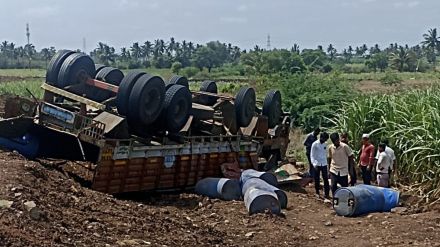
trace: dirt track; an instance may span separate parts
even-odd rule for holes
[[[12,153],[0,152],[0,200],[14,201],[10,208],[0,208],[0,246],[237,246],[414,246],[440,246],[437,235],[440,231],[440,216],[436,210],[420,214],[408,214],[392,213],[374,214],[357,218],[345,218],[336,216],[330,206],[314,198],[311,188],[303,189],[296,187],[287,188],[290,206],[284,212],[284,217],[265,215],[248,216],[243,202],[227,202],[216,200],[210,200],[192,194],[152,196],[140,195],[132,195],[131,200],[117,199],[108,195],[95,192],[83,187],[65,174],[24,159],[20,156]],[[25,201],[34,201],[37,207],[29,213],[24,206]]]

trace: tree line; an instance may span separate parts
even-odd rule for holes
[[[428,30],[419,44],[413,46],[405,45],[391,44],[387,47],[382,48],[377,44],[369,47],[365,44],[357,47],[349,46],[339,51],[331,44],[325,47],[319,46],[314,49],[300,49],[299,45],[295,44],[289,49],[279,49],[265,50],[257,45],[249,50],[241,49],[237,46],[216,41],[212,41],[202,45],[184,40],[180,42],[171,37],[168,41],[158,39],[153,41],[135,42],[130,47],[123,47],[118,51],[113,47],[100,41],[94,50],[89,53],[97,63],[129,69],[154,67],[155,68],[171,68],[176,74],[183,68],[192,68],[200,70],[207,69],[209,73],[214,68],[221,67],[228,63],[242,74],[295,73],[306,71],[320,71],[325,73],[336,69],[348,73],[383,71],[390,68],[401,72],[405,71],[422,72],[436,69],[437,57],[440,52],[440,39],[437,33],[437,28]],[[44,48],[37,52],[33,44],[20,46],[4,40],[0,45],[0,68],[46,68],[48,62],[56,52],[55,47]]]

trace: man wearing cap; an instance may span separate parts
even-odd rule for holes
[[[374,163],[374,145],[371,144],[369,140],[369,134],[363,134],[362,137],[362,146],[360,151],[359,166],[360,167],[363,180],[363,183],[369,185],[371,184],[371,171]]]
[[[354,165],[354,158],[353,153],[350,147],[344,143],[340,142],[339,133],[333,133],[329,136],[333,144],[329,146],[328,150],[328,156],[330,169],[331,185],[332,194],[334,195],[338,187],[336,186],[339,184],[343,187],[348,187],[348,176],[350,172],[349,167]]]

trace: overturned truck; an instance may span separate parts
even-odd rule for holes
[[[281,111],[281,93],[276,90],[269,91],[263,102],[257,102],[254,88],[243,86],[234,97],[218,94],[216,81],[203,81],[199,91],[190,92],[188,80],[184,77],[174,75],[166,84],[162,78],[134,70],[126,75],[119,69],[96,64],[88,55],[67,50],[61,50],[50,60],[44,84],[44,100],[20,98],[15,96],[3,97],[0,125],[0,146],[18,151],[29,158],[50,158],[91,162],[88,168],[92,174],[91,187],[99,192],[116,193],[137,191],[176,190],[192,187],[203,177],[222,177],[221,165],[225,163],[238,163],[241,168],[270,169],[285,158],[289,137],[290,117]],[[262,103],[260,109],[256,103]]]

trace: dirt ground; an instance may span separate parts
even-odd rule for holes
[[[358,82],[354,84],[355,89],[360,92],[365,93],[378,93],[376,92],[385,93],[390,93],[408,90],[411,89],[425,89],[433,86],[438,84],[438,82],[430,80],[425,80],[417,79],[419,80],[412,79],[414,80],[403,80],[400,84],[392,86],[384,85],[379,81],[371,80],[363,80]]]
[[[14,202],[9,206],[0,206],[0,246],[325,246],[440,246],[440,241],[437,236],[440,231],[440,215],[434,210],[423,213],[413,214],[402,210],[397,212],[372,214],[356,218],[347,218],[336,216],[332,208],[314,197],[312,188],[308,187],[304,189],[298,186],[290,185],[283,188],[288,192],[289,206],[283,212],[284,216],[275,216],[264,214],[249,216],[242,201],[228,202],[217,200],[212,200],[191,194],[180,194],[152,195],[143,194],[129,195],[119,198],[93,191],[83,187],[65,172],[26,160],[18,154],[0,151],[0,199]],[[30,201],[34,202],[36,207],[29,206]]]

